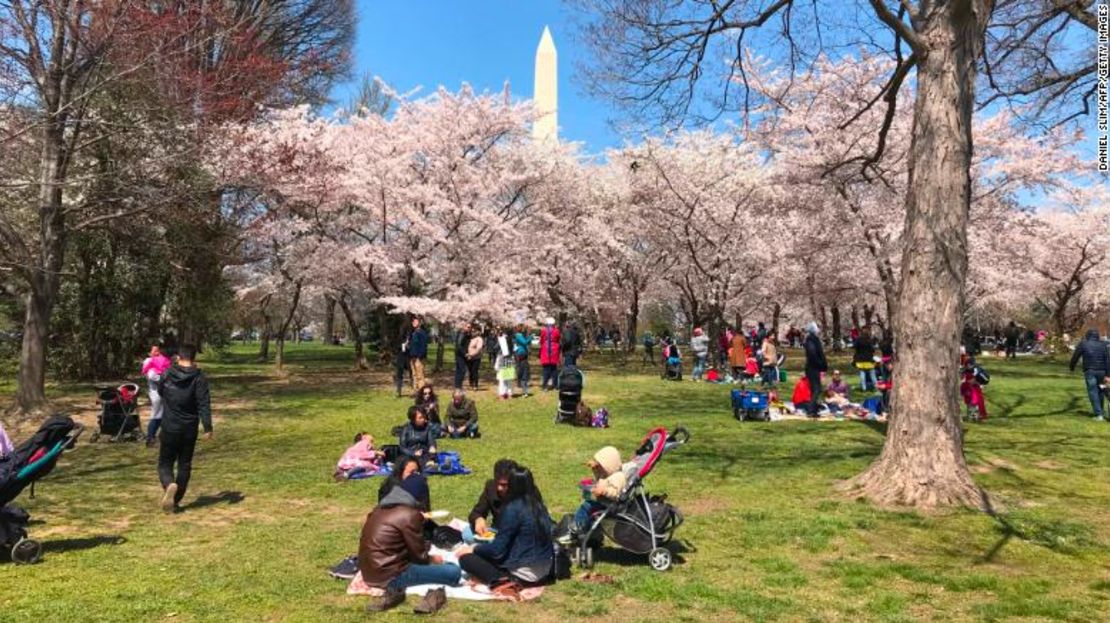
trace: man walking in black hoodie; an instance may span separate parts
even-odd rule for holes
[[[1070,370],[1074,372],[1079,360],[1083,360],[1083,369],[1088,396],[1092,406],[1095,420],[1100,421],[1104,420],[1102,391],[1100,386],[1107,384],[1107,378],[1110,378],[1110,348],[1107,343],[1101,340],[1097,329],[1091,328],[1087,333],[1084,340],[1077,345],[1070,361]]]
[[[196,346],[184,345],[179,348],[177,361],[162,378],[160,390],[165,410],[162,426],[158,470],[160,481],[164,491],[161,502],[162,511],[171,512],[179,509],[180,500],[184,497],[191,474],[192,460],[198,435],[198,426],[203,424],[204,432],[203,439],[212,439],[212,424],[210,406],[209,385],[206,377],[194,364]],[[177,470],[175,478],[174,469],[175,462]]]

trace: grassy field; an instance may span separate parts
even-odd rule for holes
[[[1010,365],[986,359],[994,379],[986,391],[993,418],[967,430],[967,453],[974,470],[1003,512],[997,517],[964,511],[932,515],[883,510],[839,496],[834,484],[861,471],[881,449],[883,430],[879,425],[854,422],[739,423],[731,418],[726,386],[663,382],[635,362],[621,369],[610,354],[585,358],[588,405],[610,409],[612,429],[588,430],[553,425],[554,394],[499,403],[488,389],[477,394],[484,438],[442,444],[460,452],[475,475],[431,479],[433,506],[466,516],[496,458],[511,457],[531,466],[554,515],[573,510],[579,498],[574,484],[588,472],[582,463],[601,445],[613,444],[628,452],[651,426],[684,424],[692,433],[691,444],[667,456],[649,480],[650,491],[667,493],[688,517],[677,543],[681,563],[667,573],[654,572],[638,557],[605,551],[597,570],[616,578],[609,586],[570,580],[551,587],[536,604],[451,603],[438,619],[448,621],[658,621],[1097,621],[1110,614],[1110,541],[1102,532],[1110,497],[1110,425],[1091,422],[1081,379],[1059,362],[1026,360]],[[359,529],[376,496],[376,480],[336,484],[329,479],[335,461],[357,430],[369,430],[382,442],[392,425],[402,422],[408,401],[395,399],[383,373],[351,374],[349,349],[306,345],[290,347],[288,373],[279,377],[240,348],[202,360],[215,388],[216,440],[199,446],[185,513],[167,516],[157,510],[156,451],[137,444],[84,444],[63,458],[56,472],[39,484],[36,500],[19,499],[35,518],[32,534],[47,543],[46,559],[32,567],[0,563],[0,621],[365,621],[364,598],[351,597],[324,570],[356,549]],[[87,386],[51,387],[59,402],[89,408],[94,394]],[[409,606],[379,618],[414,619]],[[8,399],[12,384],[0,381],[0,399]]]

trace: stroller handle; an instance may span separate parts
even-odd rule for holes
[[[670,439],[666,440],[670,443],[685,444],[690,439],[690,432],[684,427],[680,426],[676,426],[670,435]]]

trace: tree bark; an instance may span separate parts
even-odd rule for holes
[[[357,370],[367,370],[369,366],[365,356],[363,342],[357,319],[354,316],[345,296],[340,296],[338,302],[341,308],[347,321],[349,330],[355,347],[355,365]]]
[[[858,493],[880,504],[928,507],[960,505],[989,509],[989,499],[972,479],[965,460],[958,397],[958,350],[967,268],[967,229],[970,200],[971,129],[977,59],[990,9],[989,0],[962,0],[937,4],[918,26],[927,54],[919,61],[900,287],[895,335],[898,348],[892,407],[884,448],[875,463],[848,484]]]
[[[638,289],[633,287],[632,297],[628,312],[626,325],[625,344],[625,350],[632,353],[636,347],[636,336],[640,307],[640,294]]]
[[[773,307],[771,336],[772,335],[774,340],[777,342],[779,333],[779,325],[781,313],[781,306],[777,301]]]
[[[841,317],[839,306],[835,304],[831,306],[832,330],[832,336],[835,349],[839,350],[842,344]]]
[[[336,299],[329,294],[325,294],[325,307],[324,330],[324,334],[322,338],[325,344],[332,344],[334,333]]]
[[[283,370],[284,360],[284,347],[286,338],[286,334],[292,322],[298,308],[302,289],[302,284],[299,280],[295,286],[294,294],[289,311],[281,325],[278,335],[277,340],[276,367],[279,371]]]
[[[268,310],[269,303],[272,299],[272,294],[268,294],[260,301],[260,315],[262,319],[262,325],[260,329],[260,346],[257,361],[263,363],[268,362],[269,351],[272,329],[272,320]]]

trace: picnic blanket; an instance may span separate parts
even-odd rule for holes
[[[460,584],[456,586],[438,585],[432,584],[413,586],[406,589],[406,594],[422,596],[429,591],[440,587],[444,588],[448,598],[475,601],[510,600],[510,598],[493,594],[488,586],[480,584],[472,584],[466,581],[464,572],[464,578]],[[382,589],[369,586],[362,580],[361,572],[357,572],[351,580],[346,591],[348,595],[380,596],[384,592]],[[520,592],[523,601],[533,601],[543,595],[544,587],[527,587]],[[432,546],[429,553],[442,556],[445,563],[457,564],[457,558],[453,552]]]
[[[428,476],[437,475],[443,476],[468,475],[473,472],[463,464],[458,452],[452,451],[440,451],[437,456],[437,467],[425,469],[424,474]],[[339,472],[348,480],[356,480],[382,476],[387,477],[392,474],[393,468],[391,463],[386,463],[376,470],[358,468],[345,472]]]

